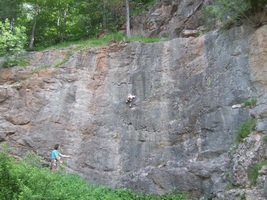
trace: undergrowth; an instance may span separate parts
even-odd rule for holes
[[[115,189],[105,186],[88,184],[86,180],[73,173],[68,173],[62,169],[52,172],[46,167],[42,167],[43,160],[41,157],[31,153],[21,159],[22,160],[15,159],[8,155],[6,147],[3,147],[4,151],[0,152],[0,199],[5,200],[78,200],[129,200],[133,199],[138,200],[186,200],[186,195],[182,193],[174,193],[161,196],[157,196],[149,194],[135,193],[128,189],[121,188]]]

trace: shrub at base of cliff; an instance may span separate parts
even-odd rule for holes
[[[19,180],[15,174],[13,173],[14,167],[14,165],[13,165],[10,157],[4,152],[0,152],[0,199],[4,200],[17,199],[21,191],[21,186],[20,188]]]
[[[148,194],[138,194],[126,189],[121,188],[117,189],[113,189],[109,187],[93,185],[88,184],[85,179],[82,178],[75,174],[68,173],[62,169],[54,172],[52,172],[47,168],[42,167],[43,159],[35,154],[29,154],[21,160],[18,160],[8,156],[7,152],[0,152],[0,200],[14,200],[18,199],[21,200],[40,199],[63,200],[63,199],[70,200],[89,200],[123,200],[127,199],[146,200],[183,200],[187,199],[185,195],[180,193],[178,194],[167,194],[163,196],[156,196]]]

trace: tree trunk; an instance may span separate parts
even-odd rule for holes
[[[34,17],[34,22],[33,23],[31,36],[30,41],[29,48],[32,48],[34,43],[35,35],[35,31],[37,22],[37,18],[39,13],[39,6],[36,6]]]
[[[65,39],[65,33],[66,29],[67,17],[68,9],[65,9],[64,11],[63,22],[60,35],[60,42],[63,42]]]
[[[129,0],[126,0],[126,34],[127,38],[131,37],[130,28],[130,17],[129,4]]]
[[[102,21],[103,19],[102,23],[103,29],[106,30],[107,23],[106,22],[106,2],[107,1],[103,0],[103,17]]]

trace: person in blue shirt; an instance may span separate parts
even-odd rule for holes
[[[60,159],[61,157],[65,157],[67,158],[72,156],[68,155],[64,155],[59,152],[60,146],[61,145],[57,144],[54,146],[54,150],[52,152],[51,157],[52,161],[51,159],[51,165],[50,169],[52,170],[54,169],[58,169],[59,165],[63,163],[62,162]]]

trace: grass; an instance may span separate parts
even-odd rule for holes
[[[80,48],[81,49],[87,46],[98,46],[105,45],[122,41],[127,42],[138,41],[148,43],[159,42],[160,40],[160,38],[151,38],[138,36],[134,36],[130,38],[126,38],[125,34],[124,34],[121,32],[115,32],[113,33],[109,33],[104,36],[105,37],[99,38],[92,38],[87,40],[73,41],[68,42],[64,42],[54,45],[47,47],[36,47],[31,49],[31,50],[38,51],[42,51],[52,49],[60,49],[71,46],[75,45],[77,49],[76,50]]]
[[[73,54],[75,50],[74,49],[70,49],[67,53],[66,55],[63,59],[63,60],[60,61],[55,64],[54,67],[58,67],[68,61],[68,60]]]
[[[257,102],[257,99],[250,99],[252,100],[248,100],[242,103],[242,107],[252,107],[256,106]]]
[[[255,164],[250,167],[248,173],[248,177],[250,181],[252,186],[255,186],[256,185],[259,174],[259,172],[264,165],[267,165],[267,161],[264,161],[258,164]]]
[[[77,47],[73,48],[72,48],[68,51],[66,55],[63,59],[64,60],[61,60],[54,65],[54,67],[58,67],[68,61],[70,57],[74,54],[74,52],[78,50],[82,50],[85,46],[86,45],[78,45]]]
[[[240,129],[236,132],[237,134],[236,142],[238,143],[240,142],[252,132],[255,128],[256,124],[256,120],[255,119],[251,119],[246,122],[244,123],[241,123]]]

